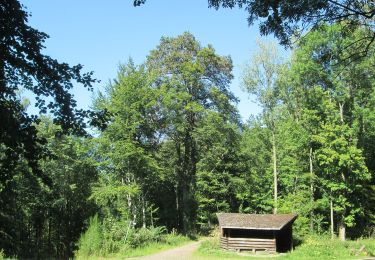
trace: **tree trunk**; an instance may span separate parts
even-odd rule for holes
[[[190,215],[189,200],[189,188],[187,183],[186,182],[183,186],[182,192],[183,202],[183,233],[186,234],[189,232]]]
[[[344,215],[343,215],[338,224],[338,235],[340,240],[345,241],[346,239],[346,226],[344,222]]]
[[[343,103],[339,103],[340,115],[340,119],[341,123],[344,123],[344,104]]]
[[[179,202],[180,198],[179,193],[179,186],[180,185],[176,184],[175,191],[176,199],[175,197],[176,209],[176,227],[179,231],[181,229],[180,222],[181,222],[180,213],[181,212],[180,209]]]
[[[151,225],[152,229],[154,227],[153,218],[153,214],[151,210]]]
[[[186,129],[184,139],[184,150],[182,174],[183,179],[181,180],[182,184],[182,205],[181,205],[183,213],[183,233],[186,234],[194,230],[195,226],[196,216],[195,189],[196,167],[196,150],[194,138],[193,139],[192,135],[194,128],[194,114],[188,114],[188,121],[190,126]]]
[[[278,192],[278,188],[277,169],[277,155],[276,146],[275,133],[273,129],[272,134],[272,139],[273,161],[273,167],[274,185],[274,206],[273,213],[276,214],[277,214],[277,204]]]
[[[52,226],[51,224],[52,218],[50,217],[50,213],[49,211],[48,226],[48,245],[50,252],[52,252],[52,248],[53,248],[51,244],[51,230]],[[55,251],[54,253],[56,253]]]
[[[182,189],[184,184],[183,183],[184,177],[183,168],[184,168],[181,149],[181,144],[177,140],[176,145],[177,162],[176,173],[176,209],[177,213],[176,216],[177,228],[179,231],[183,231],[183,193]]]
[[[314,202],[314,181],[313,162],[313,151],[311,147],[310,146],[309,156],[310,182],[310,202],[312,207],[310,210],[310,232],[312,233],[314,229],[313,221],[314,217],[314,206],[313,208]]]
[[[145,228],[146,228],[146,217],[145,202],[144,196],[142,193],[142,227]]]
[[[335,235],[334,234],[334,222],[333,209],[333,205],[332,196],[330,196],[330,221],[331,235],[331,239],[334,239]]]
[[[5,81],[6,83],[5,74],[5,63],[3,59],[0,59],[0,93],[6,93],[6,85]],[[3,51],[4,50],[0,49],[0,52],[3,56]]]
[[[344,206],[343,212],[341,214],[340,220],[338,224],[339,238],[340,240],[345,241],[346,239],[346,226],[345,222],[346,212],[346,208],[344,204],[343,208]],[[342,171],[341,176],[342,176],[342,180],[345,184],[346,180],[345,175]],[[344,196],[346,197],[346,192],[344,192]]]

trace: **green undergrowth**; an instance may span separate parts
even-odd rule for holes
[[[302,240],[300,245],[295,247],[294,251],[284,254],[272,254],[268,255],[264,254],[256,255],[249,253],[248,254],[244,253],[239,254],[235,252],[220,249],[218,238],[211,238],[203,241],[195,254],[196,257],[200,259],[236,259],[240,258],[244,259],[286,259],[290,260],[309,259],[358,259],[368,257],[375,256],[375,238],[367,239],[361,239],[353,241],[347,241],[343,242],[336,239],[332,240],[326,237],[310,236]],[[364,245],[364,248],[361,252],[360,250]]]
[[[96,216],[90,220],[89,228],[82,234],[78,244],[79,249],[75,253],[76,259],[91,259],[112,258],[116,259],[121,258],[141,256],[150,254],[182,245],[187,243],[193,239],[191,238],[173,233],[168,234],[165,227],[160,227],[138,228],[139,229],[130,228],[126,222],[100,222],[98,217]]]
[[[176,247],[183,245],[191,241],[188,237],[179,235],[168,235],[165,241],[163,242],[154,242],[146,245],[142,247],[133,248],[125,247],[117,254],[116,253],[116,257],[136,257],[141,256],[148,255]]]
[[[316,237],[308,237],[302,242],[300,246],[296,247],[294,251],[285,255],[282,259],[351,259],[362,258],[370,256],[375,256],[375,239],[361,239],[353,241],[346,241],[344,242],[337,239],[332,240],[328,238]],[[364,249],[360,251],[363,245]]]
[[[181,246],[190,242],[192,242],[190,238],[180,235],[172,235],[170,234],[165,236],[165,240],[162,242],[152,242],[139,247],[132,247],[128,245],[124,245],[118,252],[114,253],[103,254],[97,253],[99,254],[85,255],[78,252],[76,255],[77,259],[101,259],[105,258],[114,259],[121,259],[131,257],[135,257],[148,255],[169,249],[176,247]]]
[[[216,238],[210,238],[206,240],[202,241],[198,249],[194,254],[195,257],[199,259],[214,259],[218,258],[227,259],[248,258],[250,258],[246,256],[240,255],[232,251],[229,251],[220,249],[219,240],[219,239],[215,237]]]
[[[166,249],[176,247],[191,241],[191,238],[173,233],[168,234],[166,228],[161,226],[157,227],[141,228],[136,229],[131,227],[127,221],[116,221],[112,219],[108,219],[102,222],[97,215],[90,219],[88,228],[81,236],[79,240],[78,247],[79,249],[74,253],[77,259],[114,258],[121,258],[146,255],[151,254]]]

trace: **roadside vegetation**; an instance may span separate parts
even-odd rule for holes
[[[258,115],[242,119],[237,108],[238,98],[231,91],[233,64],[230,56],[218,54],[213,45],[203,45],[189,31],[175,37],[161,37],[159,44],[149,52],[143,63],[137,64],[131,59],[119,66],[117,77],[93,98],[91,111],[78,110],[70,91],[75,81],[90,89],[96,81],[90,73],[81,73],[82,65],[71,67],[41,53],[47,36],[28,25],[28,14],[18,0],[0,1],[0,17],[5,26],[0,26],[0,226],[0,257],[14,257],[24,259],[58,259],[104,257],[127,257],[147,254],[187,243],[193,236],[209,233],[217,224],[216,212],[233,212],[263,214],[292,213],[299,215],[293,226],[296,242],[296,250],[280,257],[285,259],[334,258],[353,258],[374,255],[375,211],[375,63],[374,5],[367,1],[354,1],[355,5],[364,7],[366,20],[345,21],[345,15],[336,24],[317,23],[311,31],[294,43],[290,57],[281,57],[275,44],[258,40],[258,50],[251,56],[240,80],[242,88],[253,97],[262,110]],[[233,257],[232,253],[219,250],[217,238],[203,242],[197,254],[214,257]],[[33,93],[40,115],[30,116],[27,112],[28,101],[22,97],[22,87]],[[280,1],[295,5],[296,1]]]
[[[352,241],[342,241],[338,239],[332,239],[327,235],[319,236],[313,235],[311,236],[307,236],[301,241],[299,241],[300,244],[296,246],[294,250],[285,254],[270,254],[259,252],[258,256],[251,253],[244,252],[240,253],[220,249],[219,240],[217,237],[213,237],[207,240],[203,241],[194,256],[200,259],[235,259],[239,258],[250,259],[285,259],[289,260],[310,259],[361,259],[368,257],[375,256],[375,238],[364,239],[360,239]]]
[[[103,257],[118,258],[142,256],[182,245],[192,241],[194,238],[177,234],[174,232],[168,234],[166,229],[162,227],[153,227],[136,229],[129,227],[128,223],[124,222],[122,226],[120,223],[110,226],[99,223],[97,215],[90,220],[90,223],[88,229],[81,237],[78,244],[79,249],[74,255],[79,259],[85,259],[95,257]]]

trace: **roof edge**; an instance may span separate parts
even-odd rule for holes
[[[249,227],[245,227],[227,226],[221,226],[221,228],[241,229],[254,230],[271,230],[278,231],[282,229],[286,226],[293,222],[297,219],[298,215],[298,214],[293,213],[287,214],[256,214],[238,213],[228,213],[223,212],[219,213],[216,213],[216,216],[219,217],[219,215],[224,214],[235,214],[254,215],[291,215],[291,219],[282,225],[278,227],[274,228],[267,228]]]

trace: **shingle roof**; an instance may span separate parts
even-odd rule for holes
[[[225,228],[253,229],[264,230],[279,230],[289,223],[294,221],[297,217],[297,214],[252,214],[230,213],[217,213],[218,218],[220,227]]]

